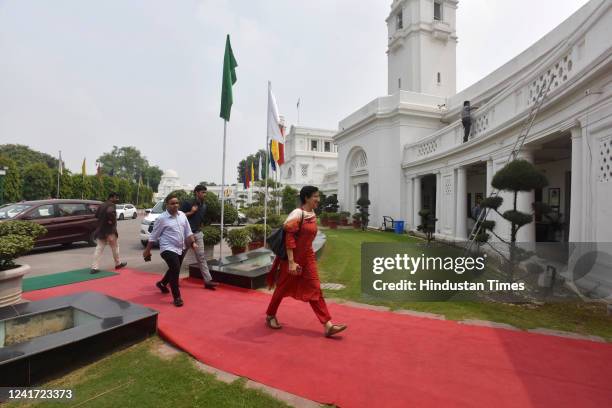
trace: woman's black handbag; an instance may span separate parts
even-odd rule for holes
[[[286,233],[283,226],[282,226],[266,238],[267,247],[278,257],[283,260],[287,260],[286,243]],[[296,235],[300,232],[304,217],[304,213],[302,210],[302,216],[300,222],[298,231]]]

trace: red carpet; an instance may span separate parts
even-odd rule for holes
[[[283,330],[273,331],[264,326],[264,315],[269,296],[263,293],[222,287],[215,292],[204,290],[194,283],[182,281],[182,289],[185,306],[179,309],[172,306],[170,295],[161,295],[153,285],[159,276],[127,269],[117,276],[26,293],[26,298],[34,300],[81,291],[94,290],[160,310],[159,333],[206,364],[320,402],[346,407],[595,407],[612,406],[612,345],[506,330],[462,325],[451,321],[442,321],[360,309],[334,304],[328,305],[334,320],[347,323],[350,327],[340,339],[325,339],[322,330],[308,304],[286,298],[279,312],[279,319],[284,325]]]

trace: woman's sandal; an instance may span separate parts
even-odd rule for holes
[[[274,329],[281,329],[282,327],[279,323],[275,316],[266,316],[266,324],[269,328]]]
[[[347,325],[341,324],[335,324],[330,327],[330,328],[325,330],[325,337],[331,337],[347,329]]]

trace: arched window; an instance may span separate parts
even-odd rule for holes
[[[368,160],[365,151],[361,150],[360,151],[354,154],[353,157],[351,164],[351,171],[354,172],[367,169]]]

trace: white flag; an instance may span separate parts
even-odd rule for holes
[[[267,135],[269,140],[276,140],[279,142],[283,143],[283,137],[281,131],[280,124],[280,120],[278,112],[277,104],[271,89],[271,84],[269,81],[268,86],[269,90],[268,97],[268,124]]]

